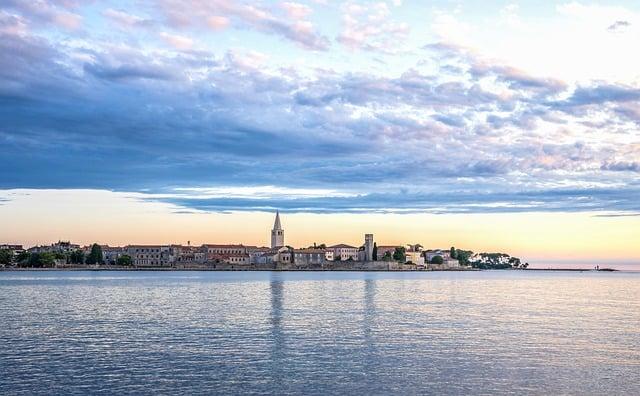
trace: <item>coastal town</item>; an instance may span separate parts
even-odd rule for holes
[[[253,246],[241,244],[203,244],[199,246],[173,244],[167,245],[128,245],[120,247],[97,244],[83,246],[66,241],[59,241],[50,245],[35,246],[25,249],[22,245],[0,244],[0,267],[11,268],[125,269],[244,270],[342,270],[381,271],[470,270],[476,268],[528,268],[528,263],[522,264],[519,259],[502,253],[477,253],[452,247],[448,249],[426,249],[420,244],[396,245],[378,245],[373,234],[365,234],[362,245],[354,246],[344,243],[334,245],[316,244],[302,248],[295,248],[285,244],[285,232],[278,211],[270,234],[270,246]]]

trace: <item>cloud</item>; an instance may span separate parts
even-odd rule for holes
[[[122,28],[140,27],[144,27],[148,26],[153,25],[154,22],[152,20],[143,18],[139,16],[129,13],[123,10],[119,10],[108,8],[102,12],[102,15],[109,19]]]
[[[211,16],[207,18],[207,24],[212,30],[217,31],[225,29],[229,24],[230,23],[228,18],[221,16]]]
[[[190,38],[185,36],[167,33],[168,32],[161,32],[160,37],[164,40],[170,45],[179,50],[187,50],[192,48],[193,44],[193,40]]]
[[[284,212],[339,213],[486,213],[525,212],[554,212],[613,211],[617,210],[640,211],[640,204],[636,201],[628,198],[630,193],[639,193],[638,189],[622,192],[617,190],[601,189],[554,189],[529,191],[469,193],[464,191],[446,192],[389,192],[339,196],[316,194],[305,197],[280,195],[252,197],[246,196],[189,196],[173,193],[157,196],[149,195],[141,199],[162,201],[183,207],[206,211],[259,211],[279,209]]]
[[[403,48],[403,44],[407,39],[410,29],[406,23],[401,23],[390,20],[391,11],[386,3],[380,2],[373,4],[362,4],[350,1],[346,3],[342,7],[342,30],[336,40],[349,48],[390,53],[398,52]]]
[[[428,46],[419,59],[403,65],[397,73],[352,72],[328,69],[287,67],[272,62],[272,55],[245,48],[216,53],[173,46],[138,46],[136,42],[56,41],[26,30],[22,34],[0,33],[0,188],[87,188],[145,192],[148,199],[164,200],[198,210],[251,210],[278,207],[291,211],[331,212],[404,211],[452,212],[457,213],[515,211],[597,211],[638,212],[637,160],[640,150],[633,113],[639,95],[637,86],[603,81],[575,86],[551,78],[535,76],[447,42]],[[174,30],[166,29],[165,40],[175,36]],[[306,15],[302,10],[291,11],[299,17]]]
[[[52,2],[44,0],[30,0],[26,1],[20,0],[4,0],[3,5],[6,9],[15,11],[27,19],[44,24],[49,24],[67,30],[76,30],[80,28],[83,20],[82,16],[70,11],[78,7],[77,2],[71,1]]]
[[[270,10],[250,3],[226,0],[215,0],[211,1],[199,0],[191,2],[188,8],[181,1],[171,0],[163,0],[159,2],[160,10],[166,17],[171,25],[175,27],[207,27],[217,31],[223,29],[232,23],[236,27],[250,29],[282,37],[295,43],[304,48],[312,50],[326,50],[329,46],[329,39],[317,32],[315,26],[307,18],[310,8],[292,3],[284,3],[283,8],[287,16],[278,15]]]
[[[568,104],[581,106],[584,105],[588,105],[601,104],[609,102],[616,102],[621,103],[640,100],[640,88],[621,85],[598,84],[593,86],[583,87],[585,86],[578,87],[567,101]]]
[[[627,27],[631,26],[630,22],[622,20],[618,20],[612,24],[607,28],[608,31],[613,32],[617,32],[624,31]]]
[[[637,161],[631,162],[620,161],[618,162],[605,162],[601,167],[602,170],[613,171],[632,172],[636,172],[640,173],[640,162],[635,162]]]

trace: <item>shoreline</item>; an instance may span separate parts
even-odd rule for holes
[[[431,272],[469,272],[492,271],[527,271],[572,272],[635,272],[608,268],[603,268],[598,270],[590,268],[539,268],[517,269],[479,269],[475,268],[463,269],[421,270],[417,270],[359,269],[255,269],[236,269],[188,268],[154,268],[149,268],[0,268],[0,272],[48,272],[67,271],[71,272],[78,271],[104,272],[115,271],[148,272],[172,272],[176,271],[185,272],[404,272],[409,273],[422,272],[426,273]]]

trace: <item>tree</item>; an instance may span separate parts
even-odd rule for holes
[[[118,265],[127,266],[131,266],[132,264],[132,260],[130,256],[128,255],[122,255],[117,258],[117,263]]]
[[[431,259],[431,263],[434,264],[443,264],[444,260],[442,256],[438,255],[436,255]]]
[[[510,257],[508,262],[511,264],[512,268],[516,269],[520,267],[521,263],[520,259],[515,257]]]
[[[42,267],[51,267],[55,266],[55,263],[56,257],[54,253],[46,252],[40,254],[40,258],[39,259],[41,268]]]
[[[469,258],[473,255],[473,251],[466,250],[456,249],[456,257],[461,265],[469,265]]]
[[[11,264],[13,257],[13,251],[8,249],[1,249],[0,252],[0,264],[8,265]]]
[[[383,256],[382,259],[384,261],[392,261],[392,254],[388,251],[386,251]]]
[[[342,255],[338,254],[334,256],[334,261],[341,261],[341,256]]]
[[[21,264],[25,264],[29,262],[31,254],[30,253],[26,251],[23,251],[19,253],[15,259],[16,263]]]
[[[33,253],[31,254],[30,254],[28,259],[28,263],[30,267],[40,267],[40,253]]]
[[[396,247],[394,252],[393,255],[393,259],[400,262],[404,262],[406,258],[405,249],[404,247]]]
[[[452,259],[456,259],[457,257],[457,253],[455,247],[451,247],[450,250],[450,256]]]
[[[103,262],[103,257],[101,247],[96,243],[94,243],[91,248],[91,252],[90,253],[87,257],[86,262],[88,264],[102,264]]]
[[[78,249],[71,252],[69,256],[69,260],[71,264],[83,264],[85,259],[85,255],[83,251]]]
[[[377,244],[375,241],[374,243],[372,255],[372,259],[373,261],[377,261],[378,259],[378,251]]]
[[[55,264],[55,254],[48,252],[42,253],[33,253],[29,255],[28,262],[29,266],[37,268],[44,267],[53,267]]]

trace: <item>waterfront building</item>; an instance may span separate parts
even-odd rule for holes
[[[389,253],[389,257],[393,257],[393,255],[397,247],[398,248],[402,246],[392,245],[382,245],[377,247],[377,259],[382,261],[386,253]]]
[[[340,261],[346,261],[350,259],[356,261],[358,260],[358,248],[356,247],[345,244],[339,244],[328,247],[333,251],[334,260],[340,259]]]
[[[229,255],[234,254],[247,254],[247,249],[244,245],[240,244],[205,244],[200,248],[208,255],[206,256],[212,255],[216,255],[225,254]]]
[[[137,267],[171,267],[175,262],[175,248],[168,245],[130,245],[125,247],[127,255],[131,257],[133,265]]]
[[[46,246],[35,246],[28,249],[29,253],[69,253],[76,250],[80,249],[80,245],[70,243],[70,241],[57,241],[59,242]]]
[[[431,262],[434,257],[436,256],[440,256],[442,257],[444,261],[451,259],[450,252],[450,250],[442,249],[433,249],[431,250],[427,250],[423,252],[424,257],[427,262]]]
[[[458,260],[451,257],[449,249],[434,249],[432,250],[427,250],[423,252],[424,258],[428,269],[445,270],[457,268],[461,268]],[[443,264],[435,264],[431,263],[432,259],[437,256],[441,256],[443,260]]]
[[[405,263],[409,263],[418,265],[419,266],[424,266],[425,262],[425,258],[424,257],[420,251],[405,251]]]
[[[255,264],[267,264],[263,262],[261,262],[261,257],[266,253],[270,252],[272,249],[267,247],[247,246],[246,247],[246,251],[249,256],[250,263]]]
[[[293,255],[293,263],[299,266],[322,265],[325,261],[325,250],[319,249],[308,248],[306,249],[295,249],[292,251]]]
[[[24,245],[14,244],[0,244],[0,250],[10,250],[16,252],[20,252],[24,251],[23,246]]]
[[[271,248],[275,248],[285,246],[284,241],[284,231],[282,228],[278,211],[277,210],[273,228],[271,231]]]
[[[14,258],[25,251],[23,247],[23,245],[15,244],[0,244],[0,250],[8,250],[12,252]]]
[[[425,258],[423,254],[423,246],[420,244],[412,244],[414,245],[409,244],[405,250],[405,263],[415,264],[419,266],[423,267],[425,263]]]
[[[261,264],[265,265],[268,264],[272,264],[278,262],[279,256],[279,249],[270,249],[264,252],[263,252],[255,257],[255,264]]]
[[[101,248],[103,256],[103,260],[105,264],[116,264],[119,257],[125,255],[125,248],[121,247],[112,247],[108,245],[101,245]],[[92,247],[89,247],[89,254]]]
[[[193,265],[200,265],[205,263],[207,254],[203,251],[201,247],[188,246],[176,245],[172,245],[174,251],[175,257],[175,262],[176,266],[181,266],[183,267]]]
[[[332,249],[326,248],[328,249],[322,249],[324,252],[325,257],[325,261],[333,261],[334,259],[334,252]]]
[[[222,254],[214,253],[207,256],[207,263],[213,264],[217,264],[221,263],[233,265],[250,265],[250,258],[249,254],[245,253],[240,253]]]

